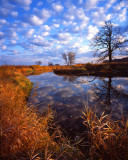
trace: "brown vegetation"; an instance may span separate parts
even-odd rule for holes
[[[61,68],[55,69],[54,68],[54,73],[62,75],[76,75],[80,76],[84,75],[97,76],[128,76],[128,72],[127,71],[128,69],[128,65],[127,61],[126,63],[121,63],[113,62],[110,64],[106,63],[94,64],[86,63],[88,64],[82,64],[84,65],[81,64],[69,66],[62,66]]]
[[[84,119],[84,126],[85,124],[88,128],[88,134],[90,141],[90,159],[94,160],[98,159],[97,160],[101,159],[102,160],[115,160],[113,159],[120,160],[127,160],[128,158],[128,119],[126,120],[123,119],[119,121],[112,121],[110,115],[106,115],[103,113],[99,118],[96,114],[94,110],[88,109],[86,107],[86,113],[83,112],[84,116],[85,117],[81,117]]]
[[[43,115],[38,114],[37,111],[27,106],[27,98],[32,87],[31,82],[25,77],[22,75],[28,75],[28,71],[29,71],[35,67],[39,72],[40,67],[35,66],[2,66],[0,69],[0,113],[1,111],[0,120],[0,126],[1,132],[0,136],[1,142],[1,149],[0,158],[5,160],[12,159],[25,159],[36,160],[43,159],[47,160],[54,159],[58,160],[73,159],[85,159],[88,149],[84,152],[82,149],[83,155],[77,147],[82,148],[79,142],[73,144],[66,138],[63,135],[59,128],[59,127],[54,128],[52,132],[49,133],[49,129],[52,128],[53,120],[54,116],[52,111],[48,108],[48,112]],[[90,149],[88,158],[94,160],[102,159],[104,160],[111,159],[109,160],[117,159],[119,160],[124,159],[124,160],[128,159],[128,120],[117,121],[112,121],[109,115],[102,114],[101,118],[97,116],[94,111],[87,109],[83,116],[84,124],[88,129],[88,139],[90,143],[88,148]],[[68,66],[56,66],[67,70],[74,69],[84,69],[85,65],[75,65],[70,67]],[[48,67],[45,71],[49,71],[53,69]],[[90,67],[90,64],[86,64],[86,67]],[[93,67],[100,67],[94,64]],[[116,67],[119,67],[118,63]]]
[[[51,158],[56,159],[65,159],[64,157],[69,159],[73,159],[73,157],[79,157],[80,155],[75,147],[70,144],[67,138],[64,138],[62,134],[57,127],[54,132],[50,134],[48,131],[51,126],[53,117],[53,112],[49,109],[45,115],[39,115],[36,110],[27,107],[27,103],[26,98],[27,98],[32,87],[31,83],[28,79],[24,77],[22,73],[26,74],[30,67],[25,66],[19,67],[21,66],[2,66],[0,69],[0,110],[1,114],[0,119],[0,126],[1,132],[0,136],[1,142],[1,149],[0,158],[3,159],[31,159],[29,160],[36,159],[43,159],[47,160]]]

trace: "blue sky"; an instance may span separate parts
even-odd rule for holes
[[[73,50],[76,54],[76,63],[84,63],[96,60],[92,55],[92,51],[89,47],[89,44],[93,37],[98,33],[99,29],[103,24],[105,20],[110,20],[116,25],[122,25],[122,26],[126,24],[126,15],[128,7],[128,0],[64,0],[0,0],[0,64],[13,64],[18,65],[22,64],[26,65],[35,64],[35,61],[41,60],[43,65],[47,65],[49,62],[64,64],[62,57],[62,54]]]

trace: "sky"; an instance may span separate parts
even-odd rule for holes
[[[89,46],[90,42],[98,32],[100,27],[103,25],[104,21],[111,20],[115,25],[119,25],[124,26],[127,22],[128,0],[64,0],[0,0],[0,66],[5,64],[10,65],[29,65],[34,64],[38,60],[42,62],[42,65],[47,65],[49,61],[55,64],[64,64],[64,60],[62,58],[62,53],[67,53],[72,51],[76,53],[76,63],[83,63],[95,61],[92,50]]]

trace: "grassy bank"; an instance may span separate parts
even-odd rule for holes
[[[53,118],[53,112],[49,109],[47,113],[43,116],[38,114],[35,110],[27,107],[27,98],[29,94],[32,87],[31,83],[24,75],[30,71],[30,68],[25,66],[23,67],[5,66],[0,67],[0,110],[1,114],[0,125],[1,132],[0,136],[1,142],[1,149],[0,158],[5,160],[18,159],[39,159],[66,159],[63,157],[67,157],[69,159],[73,159],[73,157],[78,157],[81,155],[74,146],[69,143],[68,139],[64,137],[58,128],[54,129],[55,131],[51,133],[48,132],[51,126]]]
[[[128,76],[128,63],[119,63],[113,62],[110,64],[106,63],[96,64],[91,64],[89,63],[81,65],[83,64],[81,64],[69,66],[63,66],[60,68],[54,69],[54,73],[56,74],[65,75],[76,75],[80,76],[84,75],[97,76]]]
[[[2,66],[0,69],[0,109],[1,115],[0,124],[1,132],[0,136],[1,142],[1,151],[0,158],[4,160],[15,160],[19,159],[42,160],[82,160],[86,159],[95,160],[109,160],[107,159],[114,160],[114,159],[121,160],[128,160],[128,120],[117,121],[112,121],[109,115],[102,114],[100,118],[95,114],[95,110],[91,110],[87,109],[86,110],[82,117],[84,122],[83,124],[86,125],[88,130],[86,131],[88,138],[85,137],[86,141],[87,142],[80,140],[76,142],[72,142],[66,137],[64,137],[59,127],[57,126],[53,128],[54,119],[54,115],[51,109],[48,108],[48,112],[43,115],[38,114],[33,108],[28,108],[27,103],[27,99],[29,95],[32,86],[31,82],[23,75],[28,75],[28,71],[29,67],[23,66],[22,67],[18,66]],[[25,67],[24,72],[20,71]],[[79,65],[74,67],[80,67]]]
[[[54,68],[55,69],[57,69],[60,67],[58,66],[47,66],[33,65],[28,66],[20,65],[14,66],[16,65],[2,65],[4,66],[0,66],[0,72],[3,72],[1,73],[6,72],[17,72],[23,74],[25,76],[30,75],[34,75],[43,73],[48,72],[52,72]]]

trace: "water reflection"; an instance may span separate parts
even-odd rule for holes
[[[69,81],[72,82],[76,81],[76,78],[78,77],[74,76],[70,76],[66,75],[68,76],[63,76],[63,80],[65,81]]]
[[[105,78],[99,79],[99,81],[98,85],[94,83],[93,87],[92,88],[95,94],[96,100],[101,108],[107,113],[111,113],[113,117],[117,118],[115,119],[120,119],[122,115],[126,116],[126,114],[125,112],[128,106],[127,104],[125,104],[128,100],[128,96],[127,81],[124,81],[126,82],[122,84],[122,81],[119,81],[118,83],[118,79],[112,79],[112,77],[110,77],[106,79]]]
[[[82,119],[79,117],[83,114],[80,112],[85,110],[85,105],[88,107],[96,107],[96,110],[97,114],[102,114],[103,111],[106,111],[107,113],[111,113],[113,118],[118,119],[120,119],[122,113],[126,118],[128,111],[128,79],[126,78],[101,78],[82,76],[83,77],[67,76],[58,76],[52,73],[44,73],[44,74],[36,76],[29,76],[29,78],[34,84],[35,88],[32,90],[31,95],[29,99],[29,103],[34,104],[39,111],[40,112],[45,112],[47,109],[48,103],[57,113],[56,121],[64,128],[69,131],[72,131],[75,135],[80,132],[82,133],[84,129],[84,125],[82,125]],[[35,96],[34,95],[33,97],[34,93],[36,93]]]

